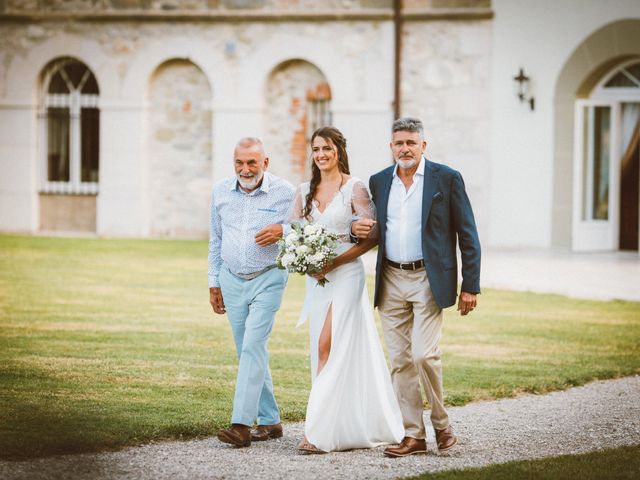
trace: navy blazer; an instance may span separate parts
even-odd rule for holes
[[[481,248],[471,205],[465,190],[464,182],[459,172],[447,166],[429,161],[425,157],[422,210],[421,214],[423,230],[422,241],[422,251],[429,283],[437,304],[443,309],[455,304],[457,293],[457,269],[456,240],[461,251],[462,271],[462,291],[472,293],[480,293],[480,268]],[[369,181],[372,197],[377,209],[377,218],[380,234],[376,270],[374,305],[378,307],[380,300],[380,287],[382,268],[385,256],[386,227],[388,202],[395,164],[372,176]]]

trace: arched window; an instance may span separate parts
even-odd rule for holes
[[[332,117],[330,108],[331,94],[331,90],[327,82],[320,82],[312,88],[308,89],[306,94],[308,115],[310,116],[308,137],[310,138],[312,133],[317,129],[324,126],[328,126],[332,124]]]
[[[266,88],[266,130],[265,141],[271,158],[270,171],[285,178],[294,184],[298,184],[309,176],[309,140],[313,131],[320,127],[332,125],[331,100],[332,96],[330,86],[324,74],[316,65],[301,59],[291,59],[276,66],[267,79]]]
[[[620,68],[608,77],[603,86],[604,89],[623,89],[627,88],[636,89],[640,88],[640,61]]]
[[[62,58],[51,63],[45,72],[43,82],[43,101],[41,115],[41,132],[43,160],[41,192],[48,193],[97,194],[99,175],[99,88],[95,77],[86,65],[79,61],[71,58]]]

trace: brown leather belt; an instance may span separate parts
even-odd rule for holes
[[[385,259],[386,263],[392,267],[402,270],[416,270],[424,267],[424,260],[422,259],[413,262],[405,263],[399,263],[391,261],[392,260]]]

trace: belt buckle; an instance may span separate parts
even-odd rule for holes
[[[403,271],[405,270],[404,265],[406,264],[400,263],[399,264],[400,270]],[[405,269],[408,270],[408,269],[409,268]]]

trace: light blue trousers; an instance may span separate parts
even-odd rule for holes
[[[276,313],[280,307],[288,276],[287,271],[274,268],[251,280],[244,280],[232,274],[224,265],[219,276],[220,285],[228,318],[233,332],[239,363],[233,407],[232,422],[250,426],[257,420],[257,425],[272,425],[280,422],[280,413],[273,392],[273,385],[268,363],[269,359],[267,344],[274,322]]]

